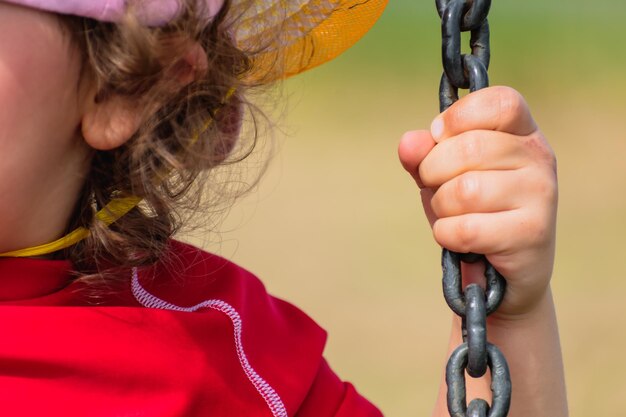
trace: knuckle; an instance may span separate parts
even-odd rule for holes
[[[481,140],[477,136],[473,135],[468,135],[463,138],[464,139],[459,141],[459,151],[461,162],[465,165],[470,165],[477,161],[481,160],[483,152],[483,144]]]
[[[496,87],[498,95],[500,108],[501,126],[516,119],[526,108],[526,102],[522,95],[515,89],[503,86],[501,87]]]
[[[497,87],[500,101],[500,103],[503,109],[511,109],[515,110],[526,106],[526,102],[524,98],[521,93],[514,89],[510,87],[504,86],[500,86],[502,87]]]
[[[456,198],[460,204],[464,206],[472,203],[476,201],[480,194],[480,184],[476,175],[470,173],[466,173],[457,178],[455,186],[455,190]]]

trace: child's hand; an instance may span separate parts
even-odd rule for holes
[[[456,252],[485,254],[490,262],[507,280],[508,285],[505,300],[496,314],[500,317],[514,318],[531,312],[547,292],[553,267],[555,242],[555,229],[558,194],[555,155],[533,120],[526,103],[519,93],[509,88],[493,87],[466,96],[434,120],[430,131],[414,131],[404,134],[399,147],[399,155],[404,168],[413,176],[421,190],[422,202],[436,241],[442,246]],[[464,280],[476,282],[482,273],[478,265],[464,265]]]

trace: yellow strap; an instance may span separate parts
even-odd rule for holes
[[[90,231],[83,227],[79,227],[65,236],[53,242],[25,249],[18,250],[0,254],[0,257],[34,257],[47,255],[70,247],[85,239],[90,235]],[[143,199],[133,196],[128,197],[114,199],[96,214],[96,218],[107,226],[109,226],[125,215],[139,204]],[[195,144],[203,133],[211,126],[213,119],[209,119],[203,126],[201,130],[194,134],[191,143]],[[233,86],[226,94],[223,104],[227,102],[237,91]]]
[[[50,243],[30,248],[0,254],[0,257],[33,257],[46,255],[69,247],[87,238],[90,234],[88,229],[82,227],[76,229],[62,238]],[[140,203],[141,199],[137,197],[129,197],[125,198],[118,198],[113,200],[104,208],[96,214],[96,218],[107,226],[109,226],[126,214]]]

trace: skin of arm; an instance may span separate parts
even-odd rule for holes
[[[555,155],[533,120],[524,98],[513,89],[505,87],[491,87],[464,97],[435,119],[429,130],[407,132],[400,141],[399,152],[401,163],[414,179],[421,191],[421,199],[435,239],[441,246],[460,253],[471,252],[485,254],[490,263],[507,279],[507,291],[502,306],[488,319],[487,340],[500,347],[506,357],[511,371],[513,391],[510,417],[566,417],[568,413],[563,366],[556,315],[550,284],[554,261],[558,191]],[[488,375],[480,379],[466,378],[468,402],[475,398],[491,399],[490,379]],[[462,264],[464,285],[484,282],[482,264]],[[446,401],[447,386],[442,381],[433,417],[448,416]],[[449,348],[449,354],[461,343],[461,319],[454,317]]]

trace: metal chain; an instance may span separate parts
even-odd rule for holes
[[[452,353],[446,369],[447,397],[448,409],[451,417],[506,417],[510,408],[511,394],[510,374],[506,360],[499,348],[487,342],[487,317],[497,309],[503,300],[506,288],[506,281],[487,260],[483,255],[457,253],[444,249],[442,254],[443,290],[447,304],[462,320],[463,343]],[[440,112],[444,111],[459,99],[458,89],[468,89],[472,92],[489,86],[488,71],[490,60],[490,32],[487,18],[491,5],[491,0],[436,0],[437,9],[442,20],[442,53],[444,70],[440,85]],[[473,378],[481,378],[490,369],[491,373],[491,389],[493,394],[491,407],[484,399],[475,399],[467,406],[465,371]],[[482,261],[485,265],[486,292],[477,284],[470,284],[463,291],[462,284],[461,261],[471,263]],[[461,32],[471,32],[470,46],[472,53],[468,55],[461,53]]]

